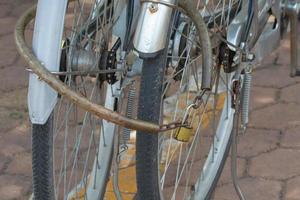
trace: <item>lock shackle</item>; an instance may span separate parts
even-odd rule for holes
[[[188,116],[189,118],[190,110],[196,106],[196,105],[197,104],[193,103],[189,105],[186,109],[182,122],[182,124],[185,124],[185,121],[186,123]]]

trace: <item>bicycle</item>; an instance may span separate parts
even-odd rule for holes
[[[233,181],[240,198],[244,198],[237,182],[236,174],[236,139],[239,129],[245,130],[248,122],[248,109],[253,65],[277,47],[285,23],[290,17],[292,40],[292,62],[291,75],[299,75],[297,68],[297,35],[296,31],[298,7],[298,1],[274,1],[268,0],[252,1],[230,0],[226,1],[152,0],[130,1],[113,0],[54,0],[50,1],[38,0],[33,38],[33,52],[27,47],[24,37],[25,27],[35,17],[35,7],[28,11],[18,22],[15,36],[18,49],[29,64],[30,76],[28,102],[30,117],[32,124],[33,190],[34,199],[103,199],[111,171],[113,172],[114,190],[118,199],[122,198],[118,185],[118,171],[120,167],[122,154],[128,150],[128,145],[133,141],[136,151],[137,199],[211,199],[231,146]],[[130,130],[137,130],[135,138],[130,138],[135,134]]]

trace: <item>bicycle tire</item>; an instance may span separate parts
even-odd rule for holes
[[[108,183],[113,153],[113,133],[106,133],[103,127],[108,122],[103,122],[80,108],[64,99],[65,98],[59,95],[57,105],[45,124],[32,124],[32,161],[33,183],[33,199],[37,200],[74,199],[91,196],[93,197],[88,199],[104,199],[106,184]],[[87,92],[83,95],[93,101],[113,109],[113,101],[106,102],[105,98],[110,95],[111,88],[106,86],[107,82],[103,83],[99,76],[93,77],[82,77],[68,75],[64,76],[60,76],[60,80],[71,86],[79,92]],[[77,9],[71,7],[81,6],[85,4],[76,5],[77,2],[71,2],[68,4],[71,8],[66,10],[65,16],[70,13],[80,16],[77,20],[82,16],[82,21],[85,21],[84,14],[80,15],[83,11]],[[79,25],[75,27],[71,33],[66,29],[67,23],[61,32],[65,33],[67,41],[69,35],[77,31],[80,35],[85,29]],[[58,52],[65,55],[61,59],[67,59],[70,51]],[[87,181],[92,179],[97,176],[101,176],[101,181]],[[97,191],[92,191],[97,189],[103,179],[103,187]],[[101,153],[100,146],[102,141],[102,146],[106,153]],[[85,28],[89,31],[93,31],[91,25]],[[110,139],[103,138],[103,143],[101,137],[109,135]],[[61,51],[70,47],[63,46]],[[75,82],[79,85],[79,90],[74,83]],[[61,127],[65,122],[69,124]],[[99,16],[99,24],[101,21],[101,16]],[[110,18],[106,18],[108,24]],[[95,176],[89,176],[92,172]],[[42,19],[38,22],[43,24]],[[103,174],[99,175],[100,169]],[[91,21],[92,26],[95,20]],[[71,44],[68,40],[66,44]],[[82,180],[76,177],[82,177]],[[101,31],[98,25],[99,30],[94,31]],[[78,44],[79,46],[85,44]]]
[[[157,153],[158,155],[158,135],[147,133],[138,132],[136,140],[136,161],[137,183],[138,190],[137,199],[150,200],[161,199],[158,178],[159,177],[157,168],[158,164]],[[163,65],[165,59],[161,56],[164,54],[161,54],[154,58],[145,60],[142,73],[140,98],[139,99],[138,116],[140,119],[147,120],[157,123],[159,122],[161,101],[157,96],[161,97],[162,81],[162,72],[165,65]],[[231,136],[230,139],[226,145],[226,149],[220,165],[219,166],[216,175],[210,188],[207,194],[208,195],[202,199],[210,200],[212,195],[220,177],[226,161],[231,145]]]
[[[164,200],[164,194],[162,194],[159,178],[160,170],[159,168],[158,147],[159,134],[155,135],[143,132],[138,132],[136,139],[136,162],[137,184],[138,190],[137,195],[137,199],[150,200]],[[161,115],[163,111],[161,109],[162,104],[161,100],[162,98],[163,82],[165,67],[167,62],[166,51],[165,49],[157,57],[144,59],[143,68],[141,78],[141,86],[139,99],[138,118],[144,120],[156,123],[160,123]],[[225,143],[222,144],[222,150],[218,157],[220,159],[213,168],[212,179],[204,192],[194,191],[190,198],[193,199],[203,199],[207,200],[211,199],[225,164],[230,149],[232,137],[231,134],[233,115],[231,111],[230,118],[225,126],[224,130],[218,132],[226,132],[224,138]],[[228,96],[225,101],[231,102]],[[199,177],[197,182],[198,184],[200,179]],[[231,103],[227,103],[227,107]],[[225,107],[224,105],[223,110],[224,112]]]
[[[52,165],[52,150],[51,148],[53,144],[53,114],[51,114],[49,118],[45,124],[41,125],[33,124],[32,127],[32,160],[33,182],[33,187],[34,199],[41,199],[50,200],[54,198],[53,184],[52,173],[53,166]]]

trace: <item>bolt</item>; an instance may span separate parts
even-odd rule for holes
[[[156,3],[151,3],[150,8],[149,6],[149,11],[152,13],[154,13],[158,11],[158,4]]]
[[[248,53],[247,56],[247,60],[252,61],[255,59],[255,55],[252,53]]]

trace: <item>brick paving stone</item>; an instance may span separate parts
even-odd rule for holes
[[[8,157],[13,157],[13,155],[25,152],[26,150],[23,146],[13,143],[12,144],[3,142],[3,141],[0,142],[1,146],[1,151],[0,149],[1,154],[2,154]]]
[[[4,27],[6,28],[1,28],[0,31],[0,36],[3,35],[9,34],[13,34],[14,29],[17,19],[13,17],[4,17],[0,18],[0,27]]]
[[[20,126],[18,126],[15,128],[11,130],[6,133],[1,133],[0,136],[0,145],[1,147],[0,152],[4,155],[8,156],[12,156],[16,154],[21,153],[25,151],[29,151],[31,148],[31,136],[29,127],[27,123],[25,123]]]
[[[270,104],[274,104],[276,101],[276,94],[278,90],[273,88],[272,88],[253,87],[252,86],[250,97],[250,110],[251,110],[263,107]]]
[[[31,164],[31,153],[23,153],[21,154],[15,155],[11,162],[9,164],[5,172],[6,173],[11,174],[15,174],[22,175],[31,176],[32,171]]]
[[[11,12],[12,6],[10,4],[4,4],[0,6],[0,19],[6,16],[9,16],[7,15]]]
[[[283,103],[279,103],[274,105],[273,105],[257,110],[253,111],[250,115],[250,122],[249,126],[252,127],[254,126],[258,128],[277,129],[283,129],[287,127],[293,126],[300,125],[300,105],[291,103],[287,104]]]
[[[253,81],[253,85],[256,86],[270,87],[277,88],[282,88],[292,84],[294,84],[300,81],[300,77],[293,78],[289,77],[290,70],[289,67],[285,66],[279,66],[275,65],[270,67],[254,71]]]
[[[0,178],[0,194],[1,200],[17,200],[15,199],[21,200],[25,200],[28,193],[29,193],[31,185],[31,178],[24,177],[20,176],[6,175],[1,175]]]
[[[292,102],[299,103],[300,101],[300,94],[299,90],[300,86],[300,83],[294,85],[292,85],[282,89],[281,92],[280,96],[280,100],[286,102]]]
[[[15,47],[14,42],[13,34],[9,34],[11,35],[8,35],[0,37],[0,69],[11,65],[17,60],[18,56],[18,54]],[[1,80],[4,78],[2,74],[3,73],[1,70],[0,73],[2,75]],[[11,79],[13,78],[11,77],[10,77]]]
[[[255,178],[242,178],[244,179],[240,179],[240,183],[241,187],[244,192],[245,198],[249,200],[280,200],[280,196],[281,186],[280,182],[274,181],[266,180]],[[237,196],[232,184],[225,184],[227,185],[220,186],[215,193],[215,195],[214,200],[236,200],[240,199]]]
[[[12,5],[12,0],[1,0],[0,3],[1,7],[3,5],[9,5],[7,4]]]
[[[288,129],[284,131],[281,143],[281,146],[289,148],[300,148],[300,127],[298,126],[296,127],[295,127]]]
[[[13,16],[17,16],[17,17],[22,15],[27,9],[34,5],[34,2],[36,2],[36,0],[16,0],[18,1],[14,1],[16,6],[14,6],[12,11],[11,14]]]
[[[13,90],[9,92],[7,92],[0,96],[0,106],[2,107],[14,109],[23,111],[27,112],[27,86],[26,88],[18,89]]]
[[[13,65],[15,66],[10,66],[3,69],[0,69],[1,78],[0,81],[0,91],[5,92],[11,91],[17,89],[26,87],[28,83],[28,72],[25,71],[24,67],[17,65]]]
[[[28,120],[28,115],[26,112],[13,109],[8,109],[0,107],[0,133],[2,133],[6,132],[11,129],[16,127],[22,125],[23,122]]]
[[[294,178],[289,180],[287,183],[286,193],[285,194],[284,199],[287,200],[299,200],[300,198],[300,192],[299,188],[300,184],[300,176],[298,176]]]
[[[254,158],[250,161],[250,166],[249,173],[251,176],[262,177],[280,180],[290,178],[296,175],[300,174],[300,150],[282,149],[277,149],[273,151],[270,151],[272,152],[262,154]]]
[[[239,136],[238,149],[238,155],[242,157],[251,157],[259,154],[265,152],[267,152],[277,147],[279,143],[279,139],[280,135],[279,131],[264,130],[254,129],[249,128],[245,134]]]

